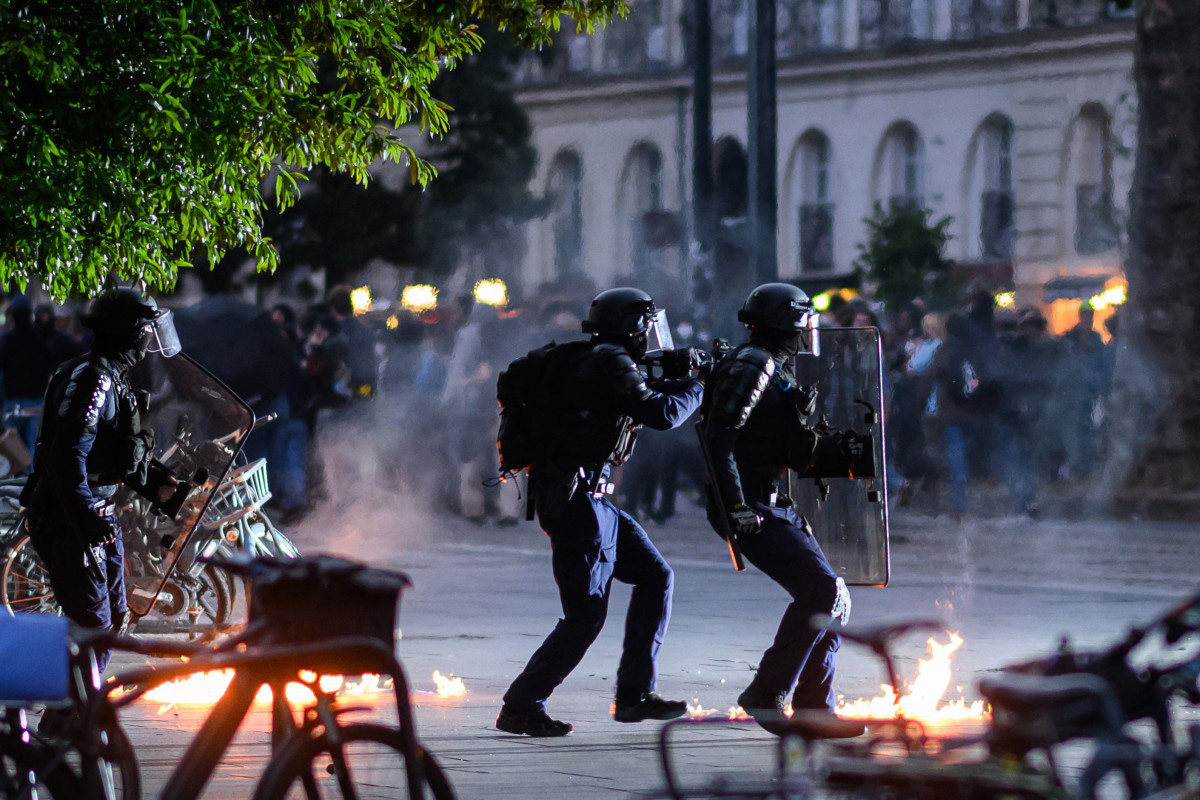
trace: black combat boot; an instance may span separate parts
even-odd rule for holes
[[[751,683],[737,698],[738,705],[764,729],[776,735],[782,735],[786,731],[785,692],[773,692],[767,689],[755,678]]]
[[[617,687],[614,717],[617,722],[630,723],[648,720],[670,720],[684,715],[687,711],[687,704],[683,701],[669,701],[652,692],[646,692]]]
[[[526,713],[514,712],[506,706],[501,709],[495,724],[497,729],[509,733],[534,737],[560,737],[565,736],[573,731],[573,725],[552,719],[542,709]]]

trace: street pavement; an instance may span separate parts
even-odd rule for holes
[[[663,785],[656,749],[660,723],[617,724],[609,714],[629,587],[614,588],[609,623],[581,665],[550,700],[551,715],[572,722],[577,730],[563,740],[537,740],[506,735],[492,728],[502,693],[560,615],[546,539],[532,522],[510,527],[481,526],[417,511],[398,497],[364,508],[330,509],[293,532],[303,551],[337,553],[405,570],[415,584],[403,600],[400,654],[416,691],[418,735],[441,762],[461,799],[533,798],[587,800],[651,793]],[[1145,620],[1199,584],[1197,524],[1037,522],[1022,518],[992,519],[954,525],[944,519],[908,516],[893,519],[892,586],[853,591],[853,623],[935,616],[966,640],[955,659],[951,695],[974,700],[979,677],[1006,662],[1053,651],[1064,634],[1083,647],[1110,642],[1131,624]],[[676,574],[674,614],[661,659],[659,693],[725,711],[749,680],[787,602],[785,593],[753,568],[738,575],[698,509],[689,506],[666,526],[646,525]],[[776,741],[752,725],[690,727],[675,751],[681,771],[697,782],[719,772],[766,774]],[[157,793],[204,716],[205,709],[141,702],[123,714],[141,761],[147,797]],[[213,777],[207,798],[247,798],[268,757],[267,719],[256,712]],[[870,656],[845,643],[839,655],[838,691],[852,698],[877,695],[883,673]],[[927,651],[919,635],[900,645],[898,664],[909,680]],[[437,698],[432,677],[434,670],[462,677],[468,693],[463,698]],[[380,702],[363,715],[387,720],[389,710]],[[138,661],[120,655],[115,669]],[[403,796],[383,788],[379,797]]]

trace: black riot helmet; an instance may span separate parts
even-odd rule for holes
[[[587,317],[582,324],[582,332],[592,334],[597,338],[622,344],[635,359],[643,357],[649,350],[670,349],[670,328],[666,325],[665,312],[657,309],[650,295],[638,288],[620,287],[601,292],[592,300]]]
[[[95,350],[129,365],[137,362],[148,350],[169,357],[179,353],[181,348],[170,311],[159,307],[155,301],[130,288],[120,288],[106,292],[95,300],[82,321],[95,332]]]
[[[760,285],[753,290],[738,313],[738,320],[748,326],[757,335],[779,343],[781,352],[792,355],[804,352],[817,353],[816,323],[817,318],[811,301],[807,294],[797,287],[790,284],[777,282]]]

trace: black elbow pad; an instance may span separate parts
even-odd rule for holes
[[[736,353],[722,371],[715,386],[712,413],[719,424],[736,429],[744,426],[754,408],[758,404],[769,385],[776,368],[774,360],[768,351],[756,347],[744,347]]]

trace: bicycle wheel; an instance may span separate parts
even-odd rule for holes
[[[0,739],[0,797],[9,800],[43,800],[47,798],[62,800],[81,797],[83,793],[78,778],[68,766],[43,747],[23,741],[17,737],[6,736]]]
[[[36,612],[54,614],[62,613],[52,592],[48,573],[31,544],[28,534],[21,534],[12,539],[13,544],[4,557],[3,568],[0,572],[0,602],[12,612]]]
[[[342,753],[353,788],[353,793],[342,791],[326,736],[296,737],[271,759],[255,791],[254,800],[299,800],[303,798],[338,798],[362,800],[402,800],[410,797],[407,782],[407,765],[402,752],[400,732],[395,728],[369,723],[357,723],[341,727]],[[440,767],[430,754],[419,749],[426,789],[425,796],[434,800],[455,800],[455,795]]]

